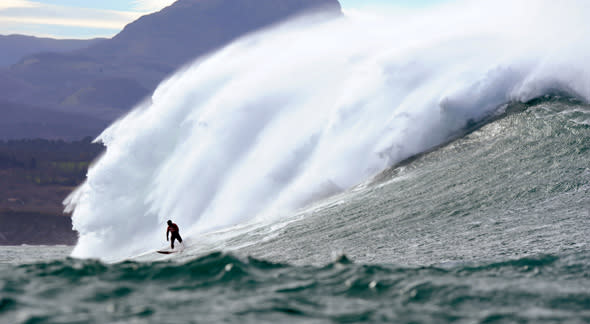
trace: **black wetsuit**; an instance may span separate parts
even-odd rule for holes
[[[182,244],[182,239],[179,233],[179,229],[177,225],[174,223],[170,224],[168,227],[166,235],[168,240],[168,233],[171,233],[171,248],[174,249],[174,242],[176,238],[180,244],[181,242]]]

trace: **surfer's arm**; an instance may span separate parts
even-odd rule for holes
[[[168,242],[169,240],[169,235],[170,229],[168,228],[166,232],[166,238]]]

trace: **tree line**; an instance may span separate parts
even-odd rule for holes
[[[88,137],[78,141],[67,142],[62,140],[30,139],[0,141],[0,169],[5,179],[11,182],[27,182],[39,185],[48,184],[55,184],[71,186],[76,185],[83,180],[91,162],[99,156],[104,149],[103,145],[96,143],[92,143],[92,138]]]

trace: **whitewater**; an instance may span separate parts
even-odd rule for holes
[[[462,136],[468,126],[501,114],[509,104],[522,103],[556,92],[590,102],[590,35],[582,28],[590,18],[588,1],[460,1],[427,9],[349,11],[341,18],[326,20],[302,17],[243,38],[183,68],[160,85],[150,98],[108,128],[96,140],[106,145],[106,153],[91,166],[86,181],[66,199],[66,210],[73,212],[73,227],[81,235],[72,257],[122,260],[163,246],[166,219],[178,223],[190,246],[191,239],[212,231],[252,221],[277,222],[310,205],[372,179],[377,174],[406,159]]]

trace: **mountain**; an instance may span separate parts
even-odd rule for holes
[[[22,104],[13,103],[0,100],[0,109],[2,116],[0,119],[0,140],[4,140],[16,138],[37,138],[54,139],[77,140],[93,134],[97,134],[108,125],[107,121],[85,115],[39,108]]]
[[[71,114],[84,115],[103,122],[96,123],[101,125],[120,116],[149,95],[163,79],[183,65],[200,56],[219,48],[244,35],[308,11],[323,10],[332,15],[341,15],[341,8],[338,0],[180,0],[156,13],[144,16],[126,26],[121,32],[111,39],[100,41],[86,48],[66,53],[43,53],[30,55],[11,67],[0,70],[0,112],[5,110],[2,101],[28,106],[45,108]],[[89,126],[89,132],[96,128],[95,124]]]
[[[128,61],[140,58],[145,61],[167,65],[175,68],[198,56],[218,48],[247,33],[257,30],[295,15],[308,11],[320,9],[340,13],[341,7],[337,0],[180,0],[172,5],[155,14],[145,16],[126,26],[122,32],[115,36],[111,41],[97,44],[84,52],[88,55],[108,59],[116,59]]]
[[[105,39],[98,38],[87,40],[63,39],[41,38],[31,36],[19,35],[0,35],[0,59],[0,66],[5,67],[18,63],[20,59],[26,56],[42,52],[52,52],[59,53],[68,52],[88,47],[95,44]]]

